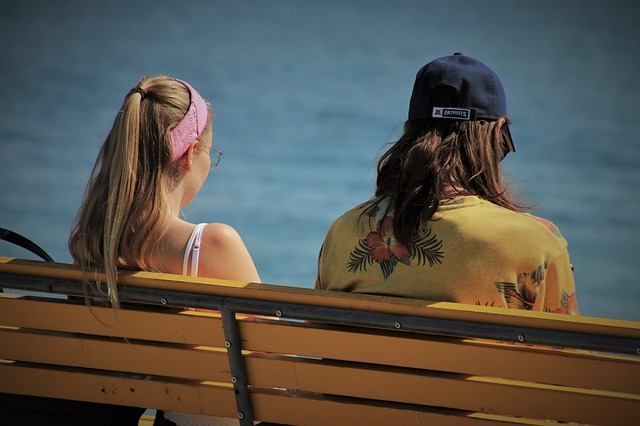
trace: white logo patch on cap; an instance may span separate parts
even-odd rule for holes
[[[432,118],[439,118],[459,120],[470,121],[475,119],[475,110],[466,108],[439,107],[433,107],[432,112]]]

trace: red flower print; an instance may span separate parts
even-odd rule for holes
[[[411,267],[411,261],[417,258],[417,265],[423,265],[428,262],[430,267],[441,263],[445,253],[441,252],[442,240],[437,239],[428,228],[421,229],[407,245],[400,243],[395,237],[393,230],[393,216],[385,216],[378,224],[376,231],[369,232],[365,238],[361,239],[358,246],[351,252],[348,264],[348,271],[354,273],[361,271],[366,271],[367,267],[375,263],[379,264],[385,281],[391,275],[399,262]]]
[[[370,232],[365,240],[367,245],[371,250],[371,257],[374,261],[379,262],[389,261],[395,258],[400,261],[407,260],[411,257],[411,251],[405,246],[397,241],[393,233],[393,220],[391,216],[387,216],[380,222],[377,232]]]

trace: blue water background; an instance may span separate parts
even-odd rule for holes
[[[535,213],[556,222],[569,242],[582,314],[640,321],[640,241],[640,82],[640,3],[628,1],[472,1],[440,2],[421,0],[367,1],[324,0],[218,1],[84,1],[0,0],[0,226],[22,233],[37,242],[58,261],[71,261],[65,243],[96,154],[126,93],[143,74],[166,74],[190,81],[213,104],[217,112],[214,144],[222,149],[225,156],[185,214],[192,222],[226,222],[238,229],[249,247],[264,282],[313,287],[318,250],[331,220],[372,194],[376,160],[387,144],[400,134],[415,73],[428,60],[458,51],[483,60],[500,75],[506,88],[517,153],[506,158],[504,167],[537,207]],[[34,258],[27,251],[0,242],[0,255]]]

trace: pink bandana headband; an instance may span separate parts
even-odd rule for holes
[[[171,132],[171,138],[173,150],[173,155],[172,162],[181,157],[188,149],[194,141],[200,137],[206,125],[208,110],[205,102],[201,96],[194,88],[184,81],[175,79],[187,88],[190,94],[190,106],[185,116],[175,128]]]

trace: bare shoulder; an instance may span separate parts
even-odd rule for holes
[[[227,224],[221,223],[211,223],[206,225],[204,232],[204,234],[211,242],[219,244],[223,244],[236,241],[237,240],[242,241],[240,234],[231,226]]]
[[[252,258],[240,235],[232,226],[221,223],[212,223],[206,225],[203,231],[201,250],[201,265],[202,275],[217,278],[247,281],[256,282],[260,281],[257,271]]]

